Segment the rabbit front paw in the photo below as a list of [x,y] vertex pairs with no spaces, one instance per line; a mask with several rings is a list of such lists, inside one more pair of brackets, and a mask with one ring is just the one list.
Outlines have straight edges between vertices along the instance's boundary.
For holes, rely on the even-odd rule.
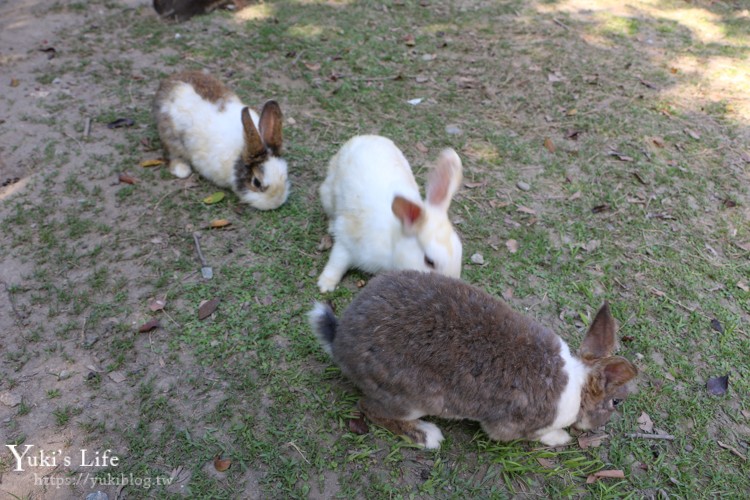
[[435,424],[417,419],[416,424],[416,428],[424,434],[424,440],[421,444],[427,449],[436,449],[440,447],[440,445],[444,438],[443,434]]
[[169,165],[169,169],[171,173],[175,176],[179,178],[187,178],[191,173],[191,167],[186,163],[180,160],[172,160]]
[[570,441],[571,437],[567,432],[561,429],[557,429],[546,433],[538,438],[540,442],[546,445],[551,446],[560,446],[565,444]]

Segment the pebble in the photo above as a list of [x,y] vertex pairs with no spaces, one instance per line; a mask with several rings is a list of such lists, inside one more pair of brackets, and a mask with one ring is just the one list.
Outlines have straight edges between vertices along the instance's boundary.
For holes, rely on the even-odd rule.
[[461,128],[457,125],[453,124],[448,124],[445,129],[447,134],[452,135],[458,135],[462,134],[462,132]]
[[101,491],[96,491],[98,492],[88,494],[86,497],[86,500],[108,500],[108,495],[105,493]]
[[694,447],[692,445],[688,444],[687,443],[684,447],[684,449],[686,452],[690,452],[694,450]]
[[10,407],[14,407],[19,405],[22,400],[21,396],[13,394],[9,392],[4,393],[0,394],[0,403]]
[[483,255],[479,253],[475,253],[470,258],[472,263],[475,264],[480,265],[484,264],[484,260]]
[[529,191],[531,188],[529,184],[523,181],[518,181],[516,185],[518,189],[522,190],[523,191]]

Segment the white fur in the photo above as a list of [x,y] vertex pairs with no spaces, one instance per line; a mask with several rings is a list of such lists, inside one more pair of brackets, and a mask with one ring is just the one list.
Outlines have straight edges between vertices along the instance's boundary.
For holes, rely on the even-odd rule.
[[[196,93],[192,86],[184,82],[178,82],[164,101],[160,103],[159,111],[168,115],[171,119],[174,130],[182,138],[182,145],[187,158],[175,158],[169,167],[172,173],[180,178],[188,177],[191,167],[181,160],[189,160],[195,170],[201,175],[220,187],[235,188],[234,166],[244,147],[244,132],[241,119],[241,113],[244,105],[234,93],[217,103],[209,102]],[[280,158],[272,158],[264,164],[264,182],[268,187],[265,193],[249,192],[242,197],[242,201],[264,210],[276,208],[285,202],[288,196],[289,186],[286,161]],[[259,115],[250,109],[252,119],[257,130],[259,123]]]
[[550,446],[558,446],[566,443],[570,440],[570,436],[564,429],[575,423],[580,409],[582,390],[588,374],[588,368],[578,359],[571,355],[569,347],[562,339],[558,337],[561,347],[560,354],[564,361],[563,369],[568,376],[568,382],[560,398],[556,411],[556,417],[552,424],[536,433],[538,439],[543,443]]
[[[461,243],[447,216],[447,211],[451,196],[460,183],[461,162],[455,152],[444,152],[445,160],[457,166],[453,174],[447,202],[438,206],[422,200],[408,161],[392,141],[381,136],[358,136],[349,140],[330,161],[327,176],[320,188],[321,203],[329,218],[329,232],[334,238],[334,244],[327,264],[318,281],[321,292],[333,291],[349,267],[355,267],[370,273],[376,273],[386,270],[431,270],[425,263],[426,252],[435,263],[435,271],[449,276],[460,277],[462,250]],[[392,212],[392,203],[397,194],[421,206],[425,215],[424,226],[418,231],[408,231]]]
[[442,441],[443,441],[444,437],[440,429],[435,424],[421,420],[417,420],[416,423],[418,429],[422,430],[425,434],[425,440],[424,447],[427,449],[435,449],[439,448]]
[[332,355],[332,345],[320,333],[318,327],[318,323],[322,317],[324,317],[327,313],[327,308],[322,302],[315,302],[313,309],[308,312],[308,319],[313,331],[318,339],[324,351],[330,355]]

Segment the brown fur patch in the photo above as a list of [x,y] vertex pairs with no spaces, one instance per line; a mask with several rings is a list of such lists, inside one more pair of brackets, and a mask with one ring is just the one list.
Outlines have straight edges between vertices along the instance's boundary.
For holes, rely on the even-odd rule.
[[217,103],[235,94],[226,87],[223,83],[212,76],[199,71],[185,71],[176,74],[169,78],[168,81],[175,82],[183,82],[192,86],[200,97],[212,103]]
[[554,419],[558,401],[567,380],[558,337],[548,329],[509,308],[506,304],[459,280],[433,273],[407,272],[382,274],[374,279],[359,294],[342,316],[332,345],[333,357],[342,370],[363,392],[367,408],[380,419],[401,420],[415,413],[452,418],[466,418],[480,421],[493,438],[506,440],[531,436],[535,431],[550,425]]

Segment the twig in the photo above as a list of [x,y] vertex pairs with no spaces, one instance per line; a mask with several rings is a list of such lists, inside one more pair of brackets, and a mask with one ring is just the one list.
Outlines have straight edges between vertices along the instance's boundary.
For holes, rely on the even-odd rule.
[[311,464],[310,463],[296,444],[292,441],[286,444],[294,448],[302,457],[307,464]]
[[668,434],[658,434],[636,433],[631,433],[626,435],[628,436],[626,437],[633,438],[653,439],[660,440],[674,440],[676,437]]
[[558,19],[557,18],[553,18],[553,22],[558,25],[567,30],[570,30],[571,28]]
[[91,128],[91,118],[87,117],[85,120],[83,135],[83,138],[86,139],[90,136]]

